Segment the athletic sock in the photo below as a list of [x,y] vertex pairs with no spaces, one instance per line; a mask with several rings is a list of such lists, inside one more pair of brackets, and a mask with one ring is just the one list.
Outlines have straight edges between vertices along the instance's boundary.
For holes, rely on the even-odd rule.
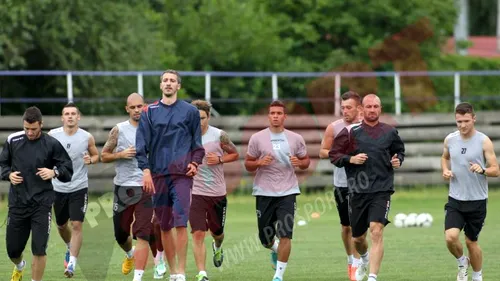
[[26,263],[24,260],[22,261],[18,264],[17,263],[16,268],[18,271],[22,271],[24,268],[26,264]]
[[276,253],[278,253],[278,248],[279,244],[278,240],[274,240],[274,243],[272,247],[271,248],[272,251]]
[[281,279],[283,279],[283,276],[286,269],[287,264],[286,262],[282,262],[278,261],[277,263],[276,270],[274,277],[274,278],[279,277]]
[[377,275],[372,273],[370,273],[368,279],[368,281],[376,281],[377,279]]
[[348,264],[352,265],[354,261],[354,255],[348,255],[347,260],[348,258]]
[[200,270],[199,275],[203,276],[207,276],[207,275],[206,271],[201,271]]
[[163,259],[163,251],[157,251],[157,254],[155,258],[159,261],[162,261]]
[[134,251],[132,248],[130,251],[126,252],[127,258],[131,259],[133,257]]
[[142,275],[143,277],[144,270],[134,270],[134,281],[141,281],[142,279]]
[[360,255],[360,257],[363,263],[365,264],[369,263],[369,255],[368,251],[364,254]]
[[360,260],[361,259],[353,258],[353,261],[352,266],[357,268],[359,266]]
[[478,279],[482,277],[482,270],[481,270],[477,272],[473,271],[472,275],[472,279]]
[[70,242],[66,243],[67,247],[68,251],[70,248]]
[[69,264],[73,264],[73,268],[75,269],[76,268],[77,258],[73,256],[70,256]]
[[467,257],[463,255],[463,256],[457,259],[458,266],[466,266],[467,264]]

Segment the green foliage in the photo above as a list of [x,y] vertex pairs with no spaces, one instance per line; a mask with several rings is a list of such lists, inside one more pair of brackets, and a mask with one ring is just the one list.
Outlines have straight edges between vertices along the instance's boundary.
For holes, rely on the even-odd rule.
[[[452,33],[456,15],[454,0],[410,0],[406,1],[388,0],[372,1],[290,0],[276,1],[254,0],[239,1],[193,0],[86,1],[78,0],[69,3],[54,0],[38,1],[22,1],[0,0],[0,70],[34,69],[61,70],[160,70],[168,68],[189,71],[235,71],[348,72],[432,70],[451,69],[495,69],[496,64],[460,57],[441,57],[441,46]],[[264,108],[271,98],[271,78],[212,77],[211,92],[215,109],[222,114],[253,114]],[[96,77],[74,76],[74,98],[89,98],[93,101],[81,102],[82,111],[87,114],[123,114],[121,107],[116,106],[116,102],[123,103],[125,95],[137,90],[136,77]],[[279,97],[290,101],[291,112],[313,112],[319,114],[333,112],[334,82],[333,77],[311,77],[307,78],[279,78]],[[439,101],[453,94],[453,80],[449,78],[422,77],[418,78],[405,77],[401,79],[405,111],[448,110]],[[0,77],[2,97],[66,97],[66,77],[40,77]],[[385,111],[393,111],[394,78],[356,78],[342,77],[342,90],[353,89],[363,93],[376,92],[386,100]],[[205,93],[204,77],[184,77],[180,98],[203,98]],[[489,82],[491,78],[463,77],[463,92],[466,97],[476,96],[480,93],[494,93],[496,85],[480,91],[471,91],[473,87]],[[144,96],[149,100],[160,98],[159,79],[155,76],[144,76]],[[27,104],[2,106],[2,114],[20,114]],[[49,103],[39,105],[46,114],[59,114],[61,104]]]
[[[493,97],[498,97],[500,90],[500,86],[498,82],[498,76],[464,76],[460,76],[460,83],[461,101],[468,101],[474,104],[476,110],[497,110],[500,106],[500,100]],[[467,57],[456,55],[448,55],[429,62],[430,69],[434,70],[449,71],[465,71],[473,69],[476,70],[496,70],[500,69],[500,59],[489,59],[473,57]],[[448,83],[433,83],[436,90],[443,103],[450,102],[448,97],[453,96],[454,90],[454,84],[451,78]]]
[[[0,44],[5,47],[0,50],[0,69],[17,70],[21,69],[50,70],[87,70],[116,71],[157,69],[162,67],[156,54],[161,50],[172,50],[174,46],[173,42],[164,39],[161,32],[157,27],[158,19],[148,5],[147,1],[130,1],[118,2],[109,0],[99,1],[73,1],[69,4],[63,1],[13,1],[3,0],[0,16]],[[59,77],[3,77],[3,86],[2,97],[57,97],[64,98],[66,94],[66,79]],[[74,78],[74,98],[120,98],[121,103],[124,96],[136,89],[135,77],[97,77],[79,76]],[[100,103],[82,107],[83,113],[115,112],[116,106],[112,103]],[[3,114],[19,113],[22,108],[10,106],[3,108]],[[43,112],[52,111],[52,104],[39,104]],[[164,61],[175,61],[175,56],[163,56]]]

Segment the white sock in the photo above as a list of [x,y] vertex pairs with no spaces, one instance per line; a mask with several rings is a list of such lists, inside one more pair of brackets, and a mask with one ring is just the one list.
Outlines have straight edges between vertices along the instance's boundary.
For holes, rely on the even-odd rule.
[[144,270],[134,270],[134,281],[141,281],[142,279],[142,275],[143,277]]
[[133,257],[134,251],[133,247],[130,251],[126,252],[126,254],[129,259]]
[[73,256],[70,256],[70,258],[69,263],[72,264],[73,264],[74,268],[76,268],[77,258]]
[[370,273],[368,279],[368,281],[376,281],[377,277],[377,275],[372,273]]
[[348,255],[347,260],[348,258],[348,264],[352,265],[354,260],[354,255]]
[[276,253],[278,252],[278,248],[279,244],[278,240],[274,240],[274,243],[272,247],[271,248],[272,251]]
[[200,270],[199,275],[206,276],[207,276],[207,275],[206,271],[201,271]]
[[17,263],[16,268],[18,271],[22,271],[24,268],[26,264],[27,263],[23,260],[18,264]]
[[370,263],[369,262],[369,255],[368,250],[365,254],[361,255],[360,256],[361,259],[364,264]]
[[286,262],[282,262],[278,261],[277,263],[276,272],[274,276],[274,278],[279,277],[281,279],[283,279],[283,276],[286,269],[287,264]]
[[473,271],[472,278],[473,279],[478,279],[482,277],[482,270],[481,270],[477,272]]
[[352,266],[357,268],[359,266],[360,260],[361,259],[353,258]]
[[466,266],[467,264],[467,257],[463,255],[463,256],[457,259],[458,266]]
[[159,260],[157,261],[162,261],[163,259],[163,251],[157,251],[157,253],[155,259]]
[[67,249],[70,249],[70,242],[66,243],[67,247]]

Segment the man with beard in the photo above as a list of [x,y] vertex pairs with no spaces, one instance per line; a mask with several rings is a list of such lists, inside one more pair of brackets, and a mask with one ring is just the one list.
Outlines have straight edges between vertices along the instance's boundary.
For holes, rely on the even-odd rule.
[[[348,209],[348,196],[347,177],[344,168],[338,168],[334,165],[334,175],[333,179],[334,187],[334,195],[342,229],[341,236],[347,255],[348,266],[347,271],[348,276],[351,281],[356,281],[355,274],[359,261],[359,256],[354,247]],[[319,154],[320,158],[325,159],[329,157],[329,152],[333,144],[334,139],[344,128],[360,121],[361,103],[361,98],[358,93],[352,91],[348,91],[341,96],[341,108],[343,117],[331,123],[326,129],[321,145],[321,149]]]
[[[134,281],[141,281],[147,263],[149,243],[154,242],[152,197],[153,189],[149,187],[143,186],[143,172],[138,167],[136,158],[135,137],[144,102],[143,97],[136,92],[127,97],[126,111],[129,115],[129,120],[117,124],[110,132],[108,139],[103,148],[100,160],[104,163],[115,162],[116,175],[114,179],[115,188],[114,192],[113,217],[115,240],[125,252],[126,256],[122,264],[122,273],[126,275],[130,273],[135,263]],[[135,250],[132,245],[131,228],[133,222],[132,233],[137,239]],[[155,267],[155,278],[163,275],[165,270],[158,271],[158,267]]]
[[3,146],[0,156],[1,180],[10,181],[7,224],[6,231],[6,248],[8,256],[15,265],[10,281],[21,281],[27,264],[23,257],[23,253],[31,232],[32,270],[32,281],[41,281],[45,270],[47,258],[46,253],[52,220],[51,212],[54,199],[52,179],[57,178],[62,182],[70,182],[73,174],[73,165],[70,157],[59,141],[41,131],[43,126],[41,111],[36,107],[29,107],[23,115],[23,123],[24,131],[17,132],[9,135]]
[[[355,247],[361,258],[358,268],[355,274],[356,280],[362,281],[368,272],[368,263],[370,264],[368,281],[376,281],[384,253],[383,242],[383,229],[389,223],[388,216],[390,208],[391,196],[394,192],[394,169],[399,168],[404,159],[405,147],[395,128],[379,121],[382,106],[379,97],[373,94],[369,94],[363,98],[362,104],[364,119],[361,124],[355,124],[345,128],[341,132],[335,139],[333,146],[329,154],[331,162],[338,167],[345,167],[349,192],[349,215]],[[368,228],[370,231],[372,246],[369,255],[366,237]]]
[[[87,166],[99,162],[99,154],[96,146],[94,137],[88,132],[78,127],[81,116],[78,107],[72,103],[68,103],[62,110],[62,114],[61,119],[64,126],[50,130],[48,134],[57,139],[66,150],[72,160],[74,173],[70,182],[65,183],[60,181],[56,178],[52,179],[55,192],[54,211],[59,234],[67,246],[64,263],[65,267],[64,275],[69,278],[73,277],[76,267],[77,261],[82,243],[82,228],[88,203],[88,170]],[[71,222],[71,228],[68,223]]]
[[[178,72],[174,70],[167,70],[161,76],[160,88],[163,92],[162,99],[147,107],[142,113],[136,136],[137,159],[139,168],[144,172],[144,187],[150,189],[154,189],[153,201],[155,212],[160,225],[163,245],[170,271],[170,281],[185,281],[187,249],[188,240],[187,225],[189,216],[191,199],[191,191],[193,184],[193,178],[197,173],[198,167],[202,162],[205,152],[202,142],[200,116],[198,109],[194,106],[177,98],[177,94],[181,87],[181,78]],[[174,237],[172,228],[175,228],[176,237]]]

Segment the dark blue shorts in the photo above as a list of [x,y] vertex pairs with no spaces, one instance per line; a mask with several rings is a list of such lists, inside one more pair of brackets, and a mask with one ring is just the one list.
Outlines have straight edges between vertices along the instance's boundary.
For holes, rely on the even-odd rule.
[[191,197],[191,193],[193,182],[193,178],[191,177],[176,175],[170,175],[166,176],[162,175],[154,175],[153,180],[155,191],[153,198],[153,202],[155,210],[155,216],[157,217],[161,230],[167,231],[175,227],[187,227],[189,216]]

